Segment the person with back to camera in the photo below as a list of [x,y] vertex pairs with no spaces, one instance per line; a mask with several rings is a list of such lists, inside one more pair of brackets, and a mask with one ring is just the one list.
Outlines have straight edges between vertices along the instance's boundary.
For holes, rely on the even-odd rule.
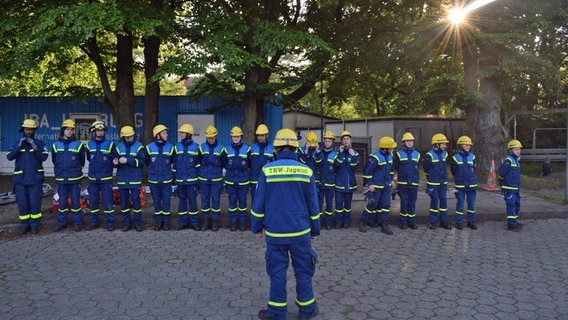
[[[323,137],[324,144],[322,149],[320,149],[316,156],[316,174],[319,175],[318,201],[320,213],[325,215],[321,219],[322,229],[324,226],[326,230],[332,229],[333,208],[333,203],[335,184],[335,173],[334,162],[337,154],[333,147],[333,145],[335,138],[333,131],[326,131]],[[323,210],[324,198],[325,200],[325,211]]]
[[349,131],[343,131],[341,135],[341,144],[336,158],[334,164],[336,172],[335,194],[336,200],[336,228],[349,228],[351,225],[351,209],[353,192],[357,190],[357,183],[355,173],[357,167],[359,163],[359,154],[352,148],[351,141],[351,135]]
[[298,156],[295,149],[299,147],[298,140],[295,132],[289,129],[281,129],[275,136],[273,144],[276,149],[276,161],[266,164],[263,168],[258,181],[257,190],[251,212],[252,232],[262,238],[263,229],[266,236],[266,271],[270,278],[270,295],[267,309],[259,310],[258,317],[263,320],[278,319],[286,319],[287,309],[287,272],[290,256],[296,279],[296,303],[299,308],[299,319],[304,320],[312,319],[319,313],[313,290],[312,281],[318,256],[311,247],[311,240],[320,235],[320,219],[315,181],[313,170],[298,161]]
[[416,206],[419,183],[420,178],[419,171],[420,153],[414,149],[414,136],[409,132],[405,132],[402,138],[402,148],[393,154],[393,166],[397,174],[396,183],[400,200],[400,229],[417,229],[416,222]]
[[392,137],[384,136],[379,139],[379,150],[369,156],[364,168],[364,186],[368,187],[368,192],[373,193],[373,201],[367,203],[359,221],[359,231],[366,232],[366,228],[372,219],[371,217],[376,214],[378,215],[377,219],[381,228],[381,232],[391,236],[393,233],[389,227],[388,221],[390,212],[391,188],[394,174],[393,167],[392,153],[397,144]]
[[194,127],[190,124],[183,124],[178,128],[180,140],[176,145],[174,150],[175,154],[173,168],[175,176],[179,201],[178,207],[179,223],[177,230],[181,230],[189,228],[191,221],[191,228],[196,231],[200,230],[200,226],[198,216],[197,196],[198,178],[198,170],[199,166],[198,157],[199,145],[191,139],[194,134]]
[[133,221],[137,232],[143,231],[141,202],[140,193],[142,184],[143,172],[143,167],[145,163],[145,156],[144,147],[141,142],[135,140],[135,132],[132,126],[123,126],[120,131],[120,137],[122,141],[117,144],[118,158],[112,161],[117,168],[116,179],[120,194],[120,202],[122,222],[122,231],[128,231],[131,227],[131,208],[133,212]]
[[44,180],[44,174],[43,163],[49,155],[44,142],[35,137],[35,132],[37,128],[36,121],[29,119],[25,119],[22,123],[19,131],[23,135],[10,149],[7,154],[7,159],[11,161],[15,160],[13,179],[15,193],[18,206],[18,213],[20,225],[19,235],[23,235],[29,232],[35,234],[39,232],[40,221],[42,216],[41,207],[43,192],[42,187]]
[[427,180],[427,187],[426,191],[429,195],[431,199],[430,206],[430,220],[429,229],[435,230],[439,221],[441,227],[450,231],[451,226],[448,222],[447,207],[447,198],[446,194],[447,190],[447,158],[448,154],[446,150],[448,140],[445,135],[439,133],[432,136],[432,142],[433,148],[425,154],[423,165],[423,169],[426,174]]
[[249,184],[249,159],[250,153],[248,145],[242,142],[243,131],[240,127],[234,126],[230,132],[232,143],[226,147],[226,155],[227,159],[225,163],[226,172],[225,177],[226,188],[229,198],[229,206],[230,230],[234,232],[238,227],[240,231],[245,231],[247,218],[247,196]]
[[[58,139],[52,146],[52,159],[54,166],[54,173],[57,184],[58,193],[60,198],[60,204],[55,231],[58,232],[64,230],[67,225],[67,216],[69,209],[71,212],[75,232],[81,231],[82,215],[80,203],[80,184],[83,177],[82,167],[85,165],[85,150],[82,143],[75,137],[75,121],[68,119],[63,121]],[[71,208],[69,208],[68,201],[69,197],[71,200]]]
[[172,191],[173,173],[172,167],[174,156],[174,145],[167,141],[168,137],[167,127],[158,123],[153,129],[154,142],[149,143],[146,147],[146,164],[148,168],[148,179],[152,196],[154,209],[154,218],[155,222],[153,228],[156,232],[161,230],[168,231],[170,228],[170,219],[171,213],[170,208]]
[[88,189],[90,201],[90,224],[87,228],[88,231],[93,230],[100,227],[100,200],[102,196],[103,211],[106,217],[108,231],[114,231],[114,210],[112,184],[114,166],[113,161],[119,157],[115,145],[112,141],[106,140],[105,136],[107,128],[105,124],[98,120],[93,122],[89,130],[92,134],[92,139],[87,142],[86,147],[86,154],[89,165],[88,177],[89,181]]
[[464,202],[467,198],[467,227],[473,230],[477,229],[475,222],[475,207],[477,183],[477,178],[475,174],[476,163],[475,156],[471,151],[472,139],[465,135],[458,138],[457,144],[458,146],[458,151],[452,158],[450,165],[451,171],[454,176],[457,202],[456,207],[455,225],[457,229],[462,230],[463,228]]
[[512,140],[507,144],[508,153],[499,169],[499,174],[498,178],[501,184],[501,188],[503,193],[506,206],[507,228],[511,231],[520,231],[524,224],[517,222],[520,211],[520,185],[521,181],[520,174],[520,162],[522,143],[518,140]]

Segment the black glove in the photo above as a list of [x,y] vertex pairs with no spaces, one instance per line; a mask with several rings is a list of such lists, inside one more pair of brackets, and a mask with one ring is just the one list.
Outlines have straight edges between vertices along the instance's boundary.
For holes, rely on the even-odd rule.
[[33,149],[37,149],[37,147],[33,139],[31,138],[27,138],[27,142],[30,144]]
[[23,142],[27,140],[27,138],[26,137],[22,137],[19,142],[18,146],[21,147]]

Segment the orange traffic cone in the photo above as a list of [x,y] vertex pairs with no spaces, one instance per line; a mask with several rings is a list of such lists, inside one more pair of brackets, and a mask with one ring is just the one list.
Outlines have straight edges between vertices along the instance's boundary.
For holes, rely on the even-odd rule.
[[483,189],[489,191],[498,191],[500,190],[496,184],[495,164],[493,159],[490,170],[490,171],[488,174],[487,184],[486,185]]

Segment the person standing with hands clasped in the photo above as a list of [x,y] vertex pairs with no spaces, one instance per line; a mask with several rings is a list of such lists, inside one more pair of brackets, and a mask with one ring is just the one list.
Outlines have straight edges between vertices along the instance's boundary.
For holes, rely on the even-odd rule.
[[225,178],[226,187],[229,198],[229,216],[231,225],[229,230],[237,231],[237,224],[240,231],[246,231],[247,209],[247,197],[249,182],[249,148],[247,144],[243,143],[242,138],[243,132],[240,127],[234,126],[231,130],[230,134],[232,142],[226,148],[227,160],[225,164],[226,173]]
[[35,138],[35,132],[37,126],[34,120],[27,119],[22,122],[19,132],[22,132],[22,136],[10,149],[7,155],[9,161],[15,160],[15,165],[13,179],[16,198],[18,204],[20,227],[19,235],[22,235],[30,232],[34,234],[38,233],[39,229],[40,220],[42,216],[41,205],[43,192],[42,187],[44,180],[44,171],[42,163],[47,159],[48,155],[44,142]]
[[254,200],[255,192],[258,179],[262,168],[265,164],[274,160],[274,150],[273,146],[269,143],[268,138],[269,129],[265,124],[260,124],[255,131],[256,137],[257,142],[253,144],[250,148],[250,164],[249,162],[250,170],[250,184],[251,204]]
[[435,230],[439,221],[441,227],[450,231],[451,227],[448,222],[447,209],[447,198],[446,194],[447,190],[447,164],[446,162],[448,154],[445,150],[449,141],[444,134],[437,133],[432,138],[432,142],[433,148],[425,154],[423,165],[423,169],[426,174],[427,182],[426,193],[431,197],[430,208],[430,220],[429,229]]
[[357,167],[359,163],[359,154],[351,147],[351,134],[347,131],[343,131],[341,135],[341,144],[336,158],[334,164],[336,172],[335,194],[336,200],[336,228],[349,228],[351,225],[351,209],[353,192],[357,189],[357,183],[355,173]]
[[[335,184],[335,173],[334,162],[336,157],[336,153],[333,147],[335,136],[333,131],[327,131],[323,137],[324,146],[316,155],[316,172],[319,176],[318,195],[318,201],[320,212],[325,215],[320,218],[322,227],[328,230],[332,228],[333,207],[333,203]],[[323,208],[325,198],[325,212]]]
[[89,129],[92,134],[92,138],[86,145],[87,154],[86,155],[89,162],[89,168],[88,175],[89,181],[88,190],[90,198],[90,224],[87,228],[88,231],[93,230],[100,227],[100,200],[102,195],[103,208],[106,218],[108,231],[114,231],[114,210],[112,188],[113,171],[114,167],[113,161],[119,157],[114,143],[105,139],[106,125],[101,121],[96,120]]
[[60,205],[57,220],[56,232],[61,231],[67,227],[67,215],[69,210],[68,199],[71,199],[71,210],[73,219],[74,231],[77,232],[81,230],[82,216],[80,201],[80,183],[83,177],[82,167],[85,165],[85,150],[82,143],[75,137],[75,121],[68,119],[63,121],[58,139],[52,146],[52,159],[54,166],[54,172],[57,183],[57,187],[60,198]]
[[146,146],[146,164],[148,167],[148,179],[153,200],[155,224],[153,230],[158,231],[162,229],[167,232],[170,228],[170,204],[172,192],[171,184],[173,180],[173,174],[172,167],[174,156],[174,146],[167,141],[168,137],[167,127],[158,123],[153,129],[154,141]]
[[261,237],[264,229],[266,236],[266,269],[271,281],[268,308],[259,311],[258,316],[261,320],[280,319],[286,319],[287,307],[287,293],[286,286],[290,255],[296,278],[297,297],[296,302],[299,308],[299,318],[304,320],[311,319],[318,314],[318,310],[313,291],[312,283],[317,255],[311,247],[311,240],[320,235],[320,224],[317,194],[313,170],[298,161],[296,150],[299,146],[298,140],[295,132],[289,129],[281,129],[275,136],[273,145],[276,149],[276,161],[266,164],[263,168],[258,181],[257,189],[251,212],[252,232]]
[[463,228],[464,202],[467,197],[467,227],[473,230],[477,229],[475,222],[475,206],[477,183],[477,178],[475,174],[476,163],[474,154],[470,152],[472,144],[472,139],[465,135],[458,138],[457,144],[458,146],[458,151],[452,158],[450,165],[451,171],[454,176],[457,202],[456,207],[455,225],[457,229],[462,230]]
[[520,231],[524,225],[517,221],[520,211],[520,185],[521,181],[520,176],[520,160],[522,144],[519,140],[511,140],[508,144],[508,153],[499,169],[499,176],[498,178],[501,183],[501,187],[506,205],[507,228],[511,231]]
[[419,183],[420,178],[419,171],[420,153],[414,149],[414,136],[409,132],[403,133],[402,142],[403,145],[401,149],[394,153],[393,158],[394,169],[397,174],[397,179],[396,183],[400,200],[400,229],[417,229],[416,222],[416,206]]

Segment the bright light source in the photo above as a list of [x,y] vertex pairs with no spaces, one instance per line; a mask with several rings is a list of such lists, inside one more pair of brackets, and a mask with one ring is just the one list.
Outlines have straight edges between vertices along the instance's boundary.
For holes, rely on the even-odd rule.
[[448,11],[448,18],[452,24],[457,25],[458,25],[464,22],[466,15],[466,11],[461,8],[454,8]]

